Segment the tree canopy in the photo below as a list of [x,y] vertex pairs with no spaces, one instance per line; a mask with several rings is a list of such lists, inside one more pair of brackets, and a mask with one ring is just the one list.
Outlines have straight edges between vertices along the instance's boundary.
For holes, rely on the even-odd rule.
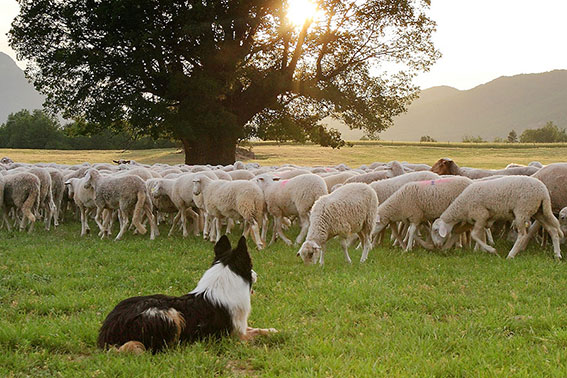
[[343,120],[350,127],[363,129],[370,135],[391,126],[392,117],[403,112],[418,90],[411,82],[416,74],[429,68],[439,56],[430,39],[436,25],[427,15],[430,0],[317,0],[317,12],[298,27],[287,18],[288,0],[18,0],[22,11],[13,23],[9,36],[11,44],[21,58],[30,61],[26,72],[39,90],[47,96],[46,104],[52,111],[62,111],[67,118],[78,117],[105,127],[120,129],[125,123],[137,133],[154,136],[170,136],[181,140],[185,149],[187,163],[229,163],[233,161],[236,141],[249,138],[309,141],[338,147],[341,143],[339,132],[323,128],[318,121],[328,116]]
[[567,133],[565,129],[561,129],[555,124],[551,121],[548,121],[543,127],[535,129],[528,129],[524,130],[520,136],[520,142],[525,143],[562,143],[567,142]]

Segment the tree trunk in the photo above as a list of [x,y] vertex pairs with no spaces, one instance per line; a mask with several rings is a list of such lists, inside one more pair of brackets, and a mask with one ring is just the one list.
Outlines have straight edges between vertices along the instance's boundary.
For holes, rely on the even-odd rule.
[[185,156],[185,164],[190,165],[202,165],[206,164],[217,165],[228,165],[235,162],[236,146],[236,140],[232,138],[221,135],[212,135],[214,136],[203,137],[197,140],[191,140],[184,138],[181,139],[184,148]]

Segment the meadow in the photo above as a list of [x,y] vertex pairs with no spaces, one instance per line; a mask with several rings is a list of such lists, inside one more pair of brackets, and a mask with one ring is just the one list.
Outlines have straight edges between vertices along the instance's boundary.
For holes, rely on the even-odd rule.
[[[567,299],[562,288],[567,285],[566,263],[553,261],[551,249],[533,244],[512,261],[471,250],[429,251],[419,249],[406,253],[388,243],[371,250],[367,263],[358,263],[361,251],[351,249],[352,265],[346,264],[337,241],[330,242],[324,266],[304,266],[295,254],[298,249],[279,242],[261,252],[248,243],[259,278],[252,299],[251,327],[275,327],[281,332],[246,343],[230,338],[182,345],[160,354],[124,355],[98,350],[95,345],[98,329],[107,313],[121,300],[130,296],[163,293],[179,296],[193,289],[212,260],[212,244],[197,237],[167,236],[167,224],[161,227],[162,235],[155,240],[129,233],[122,242],[100,240],[93,234],[80,239],[80,224],[71,218],[54,231],[46,232],[38,222],[34,234],[0,232],[0,376],[299,376],[564,376],[567,369]],[[397,159],[431,164],[440,157],[451,156],[461,165],[497,168],[512,162],[525,163],[535,159],[544,163],[567,160],[567,147],[514,147],[485,146],[478,148],[406,144],[380,145],[368,143],[336,151],[309,146],[254,145],[257,161],[264,165],[287,162],[312,165],[345,163],[352,165]],[[136,151],[121,155],[117,152],[0,150],[0,155],[21,161],[95,162],[127,156],[145,163],[182,161],[183,155],[173,150]],[[501,241],[496,246],[504,258],[512,243]],[[236,232],[230,238],[234,244],[238,238]],[[296,227],[287,233],[296,235]]]

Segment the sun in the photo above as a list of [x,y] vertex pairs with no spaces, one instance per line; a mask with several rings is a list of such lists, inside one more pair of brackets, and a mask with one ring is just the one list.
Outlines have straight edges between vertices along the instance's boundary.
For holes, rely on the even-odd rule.
[[312,19],[316,16],[317,10],[317,4],[310,0],[288,0],[288,6],[287,17],[290,22],[295,25],[300,26],[304,24],[308,20]]

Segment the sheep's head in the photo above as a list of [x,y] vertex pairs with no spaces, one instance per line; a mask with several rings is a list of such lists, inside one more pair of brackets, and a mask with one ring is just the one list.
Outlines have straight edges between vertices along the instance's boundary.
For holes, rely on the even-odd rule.
[[73,200],[74,193],[74,189],[72,184],[72,180],[70,179],[66,181],[65,180],[64,186],[65,184],[65,190],[67,191],[69,199]]
[[200,177],[195,177],[193,180],[193,195],[195,195],[197,196],[201,194],[202,190],[202,177],[198,176]]
[[152,182],[154,183],[150,184],[150,194],[153,198],[157,198],[162,195],[162,189],[161,191],[162,186],[160,182]]
[[431,229],[431,236],[434,243],[436,247],[441,247],[447,238],[447,236],[452,232],[453,225],[444,222],[440,217],[433,222]]
[[567,234],[567,207],[564,207],[560,212],[558,217],[560,225],[561,230],[566,236]]
[[84,184],[84,189],[89,189],[93,188],[93,181],[98,173],[97,171],[93,169],[89,169],[86,173],[83,180]]
[[316,264],[319,260],[322,250],[322,249],[316,242],[312,241],[305,241],[297,253],[297,256],[300,256],[306,265],[312,264]]
[[457,175],[458,173],[458,167],[454,161],[452,159],[448,158],[441,158],[432,166],[431,171],[440,175]]

